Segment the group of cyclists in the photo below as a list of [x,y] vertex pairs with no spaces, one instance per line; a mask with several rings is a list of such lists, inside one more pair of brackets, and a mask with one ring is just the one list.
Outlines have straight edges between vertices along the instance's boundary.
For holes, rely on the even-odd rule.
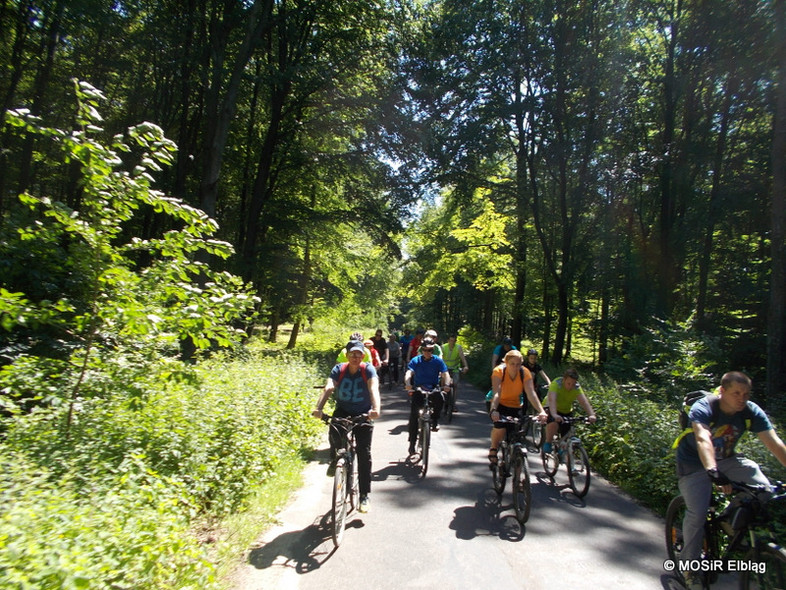
[[[399,383],[399,361],[404,372],[403,385],[410,397],[410,411],[408,421],[408,455],[414,456],[417,442],[419,410],[427,403],[433,404],[431,429],[438,432],[444,397],[457,383],[461,375],[470,369],[465,354],[455,334],[450,334],[445,345],[438,344],[436,331],[419,329],[413,335],[406,329],[402,336],[392,333],[385,340],[382,330],[377,330],[373,338],[365,340],[360,332],[353,333],[348,344],[339,352],[336,363],[317,401],[313,415],[321,419],[324,406],[330,397],[335,397],[335,416],[344,417],[367,414],[371,421],[380,415],[380,375],[387,376],[391,383]],[[499,417],[519,415],[527,410],[527,402],[534,408],[537,421],[547,424],[547,441],[551,440],[564,416],[570,415],[574,401],[578,401],[594,422],[595,414],[578,382],[578,374],[571,368],[552,382],[538,363],[538,353],[533,349],[528,350],[526,359],[509,338],[505,338],[492,354],[492,387],[487,398],[487,410],[492,421],[499,421]],[[369,423],[356,438],[358,449],[360,512],[368,511],[371,474],[371,442],[373,425]],[[491,466],[497,462],[497,448],[505,433],[504,428],[493,427],[488,458]],[[331,447],[331,460],[327,473],[331,476],[337,447],[340,443],[342,432],[332,423],[329,436]],[[541,378],[549,389],[542,401],[538,398],[534,386],[536,377]],[[427,392],[433,390],[441,392],[427,401]]]
[[[682,554],[687,563],[700,557],[704,532],[703,523],[706,518],[713,484],[728,493],[732,481],[753,484],[770,484],[756,463],[737,454],[734,447],[745,431],[754,432],[769,451],[786,467],[786,447],[761,408],[749,399],[752,385],[749,376],[733,370],[725,374],[715,394],[695,402],[688,415],[689,426],[675,444],[678,485],[687,506],[683,525],[684,543]],[[452,334],[444,346],[439,346],[434,330],[417,330],[413,336],[407,331],[400,337],[392,333],[386,341],[378,329],[374,338],[364,342],[361,334],[355,333],[341,352],[312,414],[321,418],[323,407],[332,395],[336,399],[336,416],[367,415],[371,421],[381,414],[378,369],[398,384],[398,362],[405,371],[403,383],[411,398],[408,432],[409,454],[414,454],[419,410],[426,401],[421,391],[439,388],[446,394],[452,381],[469,368],[462,348]],[[546,424],[543,452],[548,453],[564,417],[571,415],[575,401],[584,409],[590,422],[597,420],[594,409],[578,381],[580,375],[570,367],[558,379],[550,380],[538,362],[538,353],[531,348],[525,357],[507,337],[492,353],[491,389],[487,396],[487,409],[492,422],[499,422],[501,416],[520,416],[530,405],[537,421]],[[368,511],[371,474],[371,440],[372,426],[356,434],[358,449],[360,512]],[[498,461],[497,450],[505,435],[505,428],[493,425],[488,458],[491,468]],[[433,396],[434,409],[431,430],[438,430],[443,396]],[[701,582],[686,571],[684,579],[687,588],[700,587]],[[331,427],[330,437],[332,458],[341,435]],[[538,377],[544,382],[545,395],[540,399],[534,386]]]

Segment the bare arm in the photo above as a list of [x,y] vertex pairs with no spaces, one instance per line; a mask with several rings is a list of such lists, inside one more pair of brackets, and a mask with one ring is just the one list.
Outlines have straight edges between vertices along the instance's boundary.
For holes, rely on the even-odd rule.
[[774,429],[757,432],[759,438],[765,446],[778,460],[781,464],[786,466],[786,446],[777,434]]
[[525,382],[524,387],[527,397],[530,403],[537,411],[539,416],[546,417],[546,413],[542,405],[535,392],[533,380],[530,379]]
[[587,414],[590,422],[596,422],[596,416],[594,411],[586,395],[582,393],[577,398],[577,400]]
[[369,412],[369,418],[374,419],[378,418],[381,413],[381,403],[379,389],[379,379],[375,376],[369,380],[368,385],[370,392],[372,408]]
[[331,378],[328,378],[322,393],[317,401],[315,408],[312,412],[312,415],[317,418],[321,418],[323,413],[324,406],[329,398],[332,394],[335,388],[335,384]]

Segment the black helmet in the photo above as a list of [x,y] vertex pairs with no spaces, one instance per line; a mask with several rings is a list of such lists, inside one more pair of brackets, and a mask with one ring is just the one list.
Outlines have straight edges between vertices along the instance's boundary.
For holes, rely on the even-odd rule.
[[538,356],[536,355],[538,355],[537,351],[533,349],[529,349],[527,352],[527,356],[532,355]]

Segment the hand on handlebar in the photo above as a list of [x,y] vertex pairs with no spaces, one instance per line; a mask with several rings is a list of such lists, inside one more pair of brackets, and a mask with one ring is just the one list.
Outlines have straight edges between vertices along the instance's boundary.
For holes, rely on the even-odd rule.
[[548,419],[548,414],[544,411],[535,416],[535,418],[538,423],[543,424],[547,423]]
[[312,416],[318,419],[321,419],[323,415],[323,411],[318,409],[314,409],[312,412]]

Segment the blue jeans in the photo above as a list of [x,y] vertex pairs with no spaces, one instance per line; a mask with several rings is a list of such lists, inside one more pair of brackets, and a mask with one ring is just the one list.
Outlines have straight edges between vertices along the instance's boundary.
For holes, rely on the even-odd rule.
[[[680,477],[678,483],[679,489],[686,503],[686,511],[683,522],[683,532],[684,546],[680,558],[684,560],[700,559],[704,538],[704,526],[710,503],[713,483],[704,469]],[[769,481],[763,474],[755,462],[740,456],[733,456],[717,462],[718,470],[731,480],[757,485],[768,485]]]

